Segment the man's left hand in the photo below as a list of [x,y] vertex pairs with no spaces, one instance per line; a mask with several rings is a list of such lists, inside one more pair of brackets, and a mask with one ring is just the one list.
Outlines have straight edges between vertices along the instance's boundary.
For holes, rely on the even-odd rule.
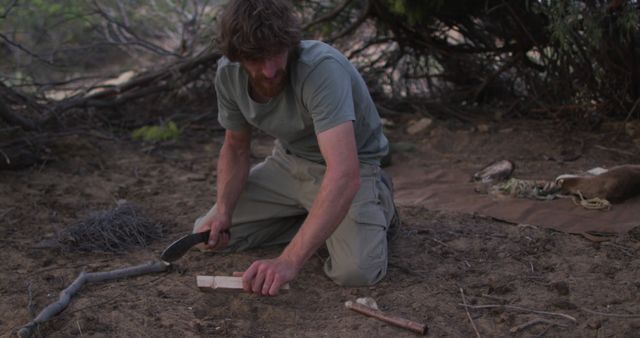
[[280,287],[295,278],[299,270],[294,263],[286,259],[280,257],[275,259],[261,260],[255,261],[242,275],[243,285],[244,291],[255,293],[264,296],[274,296],[278,294]]

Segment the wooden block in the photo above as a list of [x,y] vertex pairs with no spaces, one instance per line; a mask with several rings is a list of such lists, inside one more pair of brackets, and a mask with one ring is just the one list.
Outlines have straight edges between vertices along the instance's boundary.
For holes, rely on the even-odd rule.
[[[198,288],[202,291],[208,291],[212,290],[221,291],[243,291],[242,277],[223,276],[197,276],[196,279]],[[289,284],[284,284],[280,289],[280,291],[288,291],[290,288]]]

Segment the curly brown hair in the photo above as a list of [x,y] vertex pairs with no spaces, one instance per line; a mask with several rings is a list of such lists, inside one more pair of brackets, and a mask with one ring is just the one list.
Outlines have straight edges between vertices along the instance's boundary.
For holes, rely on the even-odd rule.
[[218,47],[225,56],[232,61],[239,61],[243,59],[254,60],[273,56],[297,46],[301,39],[302,33],[299,21],[293,11],[291,4],[285,0],[233,0],[227,6],[218,20],[218,30],[217,41]]

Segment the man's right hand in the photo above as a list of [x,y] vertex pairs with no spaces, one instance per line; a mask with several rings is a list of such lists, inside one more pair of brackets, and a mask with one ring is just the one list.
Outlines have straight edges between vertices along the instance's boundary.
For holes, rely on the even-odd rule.
[[217,199],[215,208],[212,208],[203,219],[198,221],[196,232],[203,232],[210,229],[209,241],[203,248],[213,250],[221,250],[227,247],[230,239],[229,234],[223,232],[231,227],[231,215],[244,187],[249,173],[250,161],[251,128],[243,128],[237,131],[226,130],[224,142],[220,151],[217,167],[216,191]]
[[202,232],[210,230],[210,236],[208,242],[204,245],[204,249],[218,251],[224,249],[228,245],[230,238],[228,230],[231,225],[231,221],[229,217],[222,217],[215,214],[204,216],[206,217],[202,219],[200,227],[196,229],[196,232]]

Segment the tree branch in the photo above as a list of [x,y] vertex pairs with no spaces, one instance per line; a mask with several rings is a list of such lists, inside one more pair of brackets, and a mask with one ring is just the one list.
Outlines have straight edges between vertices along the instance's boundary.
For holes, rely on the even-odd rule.
[[[122,103],[155,93],[172,89],[178,84],[183,85],[192,81],[201,76],[203,72],[196,72],[190,75],[186,74],[201,66],[207,67],[216,62],[221,55],[217,52],[211,52],[190,59],[177,62],[158,70],[143,74],[121,85],[106,89],[103,91],[85,96],[79,96],[73,97],[61,102],[53,108],[53,112],[61,112],[74,108],[91,106],[98,107],[110,107],[122,104]],[[180,82],[180,77],[186,77],[184,80]]]
[[17,0],[12,0],[9,4],[5,10],[1,16],[0,14],[0,19],[3,19],[7,17],[7,16],[15,6],[17,4]]
[[12,125],[17,125],[21,127],[26,130],[36,130],[36,124],[30,120],[26,119],[22,117],[12,113],[8,107],[3,101],[4,101],[2,97],[0,97],[0,118],[3,119]]
[[44,58],[44,57],[33,52],[28,49],[20,44],[15,42],[4,35],[4,34],[0,33],[0,39],[7,43],[9,45],[14,47],[32,57],[42,62],[52,66],[56,65],[51,61]]
[[110,31],[118,34],[118,42],[125,43],[138,46],[159,55],[168,56],[180,57],[180,55],[165,49],[153,43],[139,37],[135,31],[127,24],[127,19],[124,23],[117,20],[103,9],[97,1],[93,1],[93,4],[97,13],[107,21],[107,32]]
[[356,21],[354,22],[345,29],[336,35],[327,40],[328,43],[332,43],[337,40],[351,33],[357,29],[367,18],[371,12],[372,7],[371,5],[371,1],[367,0],[365,8]]
[[345,0],[343,3],[330,12],[320,17],[309,23],[305,24],[301,29],[306,30],[315,25],[331,20],[339,15],[353,0]]
[[161,272],[166,270],[170,264],[162,261],[152,261],[140,265],[119,269],[108,271],[88,273],[81,272],[74,282],[61,292],[58,301],[49,305],[40,312],[36,318],[21,328],[18,332],[18,337],[30,337],[34,332],[38,325],[42,324],[49,320],[54,316],[63,311],[68,305],[71,299],[79,290],[84,284],[89,283],[101,282],[105,281],[136,276],[144,274]]

